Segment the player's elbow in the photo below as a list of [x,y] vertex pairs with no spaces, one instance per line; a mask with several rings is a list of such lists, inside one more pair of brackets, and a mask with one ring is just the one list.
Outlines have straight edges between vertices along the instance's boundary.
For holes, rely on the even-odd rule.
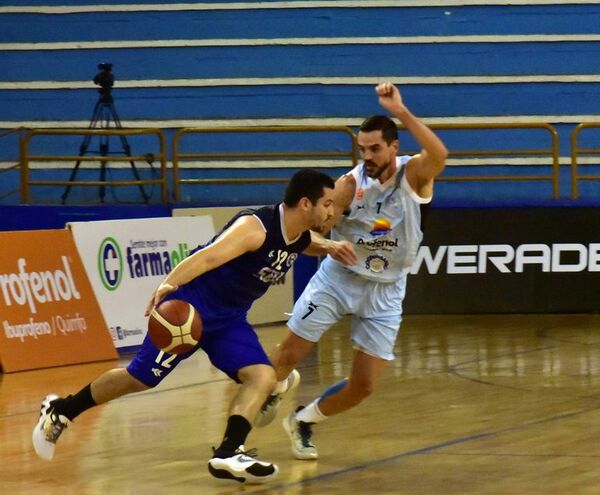
[[439,175],[445,168],[448,155],[449,154],[447,148],[444,146],[441,147],[443,148],[433,156],[430,155],[432,168],[435,170],[435,175]]
[[440,156],[441,160],[445,163],[448,157],[449,153],[448,149],[444,146],[442,144],[442,149],[440,152]]
[[432,157],[433,160],[439,168],[443,170],[445,166],[449,153],[447,148],[442,144],[440,144],[440,146]]

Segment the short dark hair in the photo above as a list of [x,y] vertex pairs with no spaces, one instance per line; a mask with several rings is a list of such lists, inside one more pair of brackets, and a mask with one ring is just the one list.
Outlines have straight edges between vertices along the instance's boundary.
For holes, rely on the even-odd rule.
[[394,140],[398,140],[398,130],[394,121],[388,117],[383,115],[375,115],[364,120],[359,129],[359,131],[366,132],[370,132],[380,130],[383,138],[389,146]]
[[285,205],[291,207],[296,206],[303,197],[307,197],[313,205],[324,195],[324,188],[334,189],[335,184],[332,178],[325,174],[314,169],[307,168],[299,171],[294,174],[290,180],[286,189],[284,200]]

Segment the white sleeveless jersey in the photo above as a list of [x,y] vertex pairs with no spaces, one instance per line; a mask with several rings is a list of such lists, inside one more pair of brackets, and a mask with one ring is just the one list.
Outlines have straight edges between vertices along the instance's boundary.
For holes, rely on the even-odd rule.
[[[348,209],[332,230],[332,240],[346,240],[353,243],[358,257],[358,263],[346,268],[370,280],[387,283],[397,281],[407,274],[413,262],[422,239],[420,205],[431,202],[431,198],[421,198],[412,190],[405,176],[405,166],[412,156],[396,157],[396,173],[384,184],[367,176],[362,163],[349,172],[356,180],[356,188],[354,198]],[[327,262],[338,263],[328,256]]]

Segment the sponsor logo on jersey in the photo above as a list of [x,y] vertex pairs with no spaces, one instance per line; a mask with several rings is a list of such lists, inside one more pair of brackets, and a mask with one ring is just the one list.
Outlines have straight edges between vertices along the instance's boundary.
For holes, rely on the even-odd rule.
[[281,280],[285,278],[285,272],[274,269],[270,267],[262,267],[256,276],[264,283],[271,285],[279,284]]
[[356,193],[356,200],[363,200],[365,191],[364,188],[359,188]]
[[379,218],[374,221],[373,227],[370,233],[372,236],[377,237],[387,234],[391,231],[391,224],[389,220],[384,218]]
[[366,241],[360,237],[355,243],[359,246],[364,247],[370,250],[384,249],[385,250],[391,250],[391,248],[398,248],[398,238],[393,240],[385,239],[375,239]]
[[375,273],[379,273],[387,269],[389,265],[389,261],[382,256],[378,255],[372,255],[367,257],[365,261],[365,265],[366,269],[371,271]]
[[265,267],[261,268],[256,276],[264,283],[272,285],[285,283],[285,275],[288,270],[293,264],[298,257],[298,253],[290,253],[284,250],[279,249],[277,250],[271,250],[268,255],[269,259],[275,259],[271,263],[271,267]]

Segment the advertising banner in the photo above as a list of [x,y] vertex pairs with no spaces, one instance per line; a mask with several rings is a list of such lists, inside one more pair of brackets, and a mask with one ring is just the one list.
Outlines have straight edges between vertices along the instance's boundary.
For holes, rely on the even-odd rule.
[[114,359],[118,356],[70,232],[63,230],[0,232],[0,363],[4,372],[9,372],[96,361]]
[[429,208],[424,223],[424,240],[409,278],[404,309],[406,313],[494,313],[597,312],[600,308],[600,212],[596,207],[564,207],[492,208]]
[[147,331],[147,319],[144,315],[145,308],[153,292],[169,271],[188,255],[191,250],[211,239],[214,234],[213,222],[210,216],[174,218],[170,217],[87,222],[75,222],[69,224],[89,278],[110,330],[115,345],[119,350],[140,345]]

